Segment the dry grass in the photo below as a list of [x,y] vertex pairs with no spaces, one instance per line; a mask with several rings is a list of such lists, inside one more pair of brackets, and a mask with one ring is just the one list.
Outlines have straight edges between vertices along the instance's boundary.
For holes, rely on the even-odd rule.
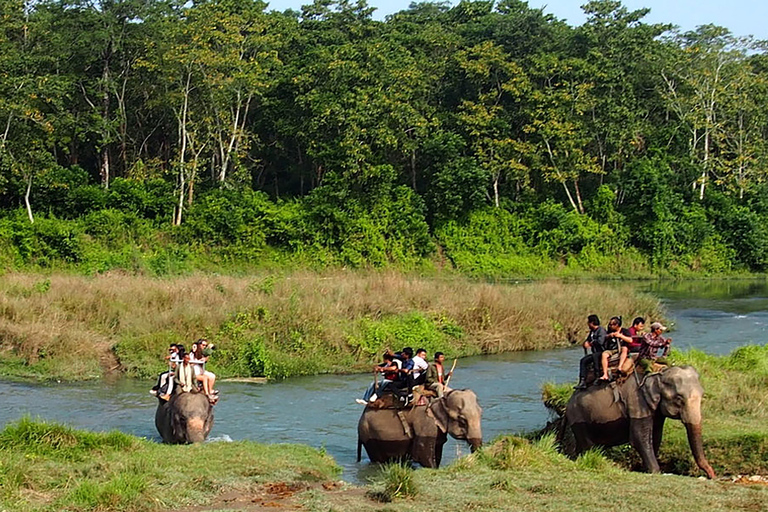
[[[336,272],[323,274],[298,272],[289,274],[267,274],[244,277],[205,275],[160,279],[118,273],[98,276],[6,274],[0,282],[0,351],[7,359],[4,372],[23,375],[37,374],[51,378],[75,379],[97,376],[121,363],[123,369],[148,374],[156,369],[165,344],[172,342],[187,343],[205,334],[225,349],[234,338],[264,339],[269,350],[279,348],[283,358],[298,353],[345,355],[350,352],[357,363],[369,362],[381,345],[392,343],[396,349],[403,336],[401,329],[362,343],[371,327],[415,314],[424,319],[443,338],[450,356],[558,347],[584,338],[586,315],[595,311],[602,316],[619,313],[630,316],[638,314],[658,318],[659,302],[650,296],[640,295],[625,285],[591,283],[573,284],[551,281],[509,285],[484,284],[458,278],[442,279],[416,277],[393,272]],[[416,331],[414,345],[421,334]]]

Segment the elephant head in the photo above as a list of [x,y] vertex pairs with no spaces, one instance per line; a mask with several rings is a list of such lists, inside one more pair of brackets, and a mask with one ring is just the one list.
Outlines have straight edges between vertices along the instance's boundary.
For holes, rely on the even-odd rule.
[[156,416],[156,425],[165,443],[183,444],[204,442],[213,426],[213,408],[204,394],[193,392],[182,392],[174,394],[168,402],[159,404]]
[[444,398],[432,401],[426,413],[433,419],[441,432],[450,434],[454,438],[467,441],[473,452],[482,445],[482,432],[481,421],[482,409],[478,404],[476,395],[470,390],[452,390],[445,394]]
[[679,419],[685,426],[691,451],[698,466],[711,478],[715,478],[715,474],[703,452],[701,403],[704,391],[699,381],[699,375],[693,367],[689,366],[671,367],[662,373],[649,378],[642,389],[645,400],[651,409],[668,418]]

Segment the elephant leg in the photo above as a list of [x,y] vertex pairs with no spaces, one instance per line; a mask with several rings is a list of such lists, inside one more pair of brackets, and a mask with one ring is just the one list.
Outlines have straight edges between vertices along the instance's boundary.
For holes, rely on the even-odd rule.
[[447,441],[447,437],[444,433],[436,438],[435,445],[435,455],[436,469],[440,466],[442,458],[444,445]]
[[646,470],[651,473],[657,473],[661,471],[656,457],[653,450],[653,417],[650,416],[645,418],[630,419],[630,443],[640,455]]
[[653,451],[656,458],[658,460],[660,446],[662,441],[663,433],[663,429],[666,417],[661,414],[657,414],[654,418],[653,429]]
[[575,443],[575,451],[574,455],[577,456],[593,447],[595,444],[590,437],[588,433],[588,427],[584,424],[575,424],[570,427],[574,435]]
[[427,468],[437,468],[438,464],[436,460],[436,438],[415,438],[413,444],[411,455],[412,459]]

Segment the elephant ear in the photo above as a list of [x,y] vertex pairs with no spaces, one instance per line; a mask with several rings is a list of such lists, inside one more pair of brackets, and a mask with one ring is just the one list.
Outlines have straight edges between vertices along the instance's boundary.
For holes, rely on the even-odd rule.
[[643,389],[643,395],[647,404],[652,411],[656,411],[661,400],[662,390],[659,375],[655,375],[647,377],[642,389]]
[[435,423],[442,433],[447,433],[448,415],[444,403],[444,399],[439,399],[432,402],[427,408],[426,414],[435,421]]

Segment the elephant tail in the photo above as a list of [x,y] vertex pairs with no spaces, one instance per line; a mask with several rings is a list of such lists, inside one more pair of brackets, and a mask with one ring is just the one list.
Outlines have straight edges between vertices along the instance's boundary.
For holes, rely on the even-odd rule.
[[357,460],[355,461],[360,462],[361,460],[362,446],[362,442],[360,438],[358,436],[357,447]]

